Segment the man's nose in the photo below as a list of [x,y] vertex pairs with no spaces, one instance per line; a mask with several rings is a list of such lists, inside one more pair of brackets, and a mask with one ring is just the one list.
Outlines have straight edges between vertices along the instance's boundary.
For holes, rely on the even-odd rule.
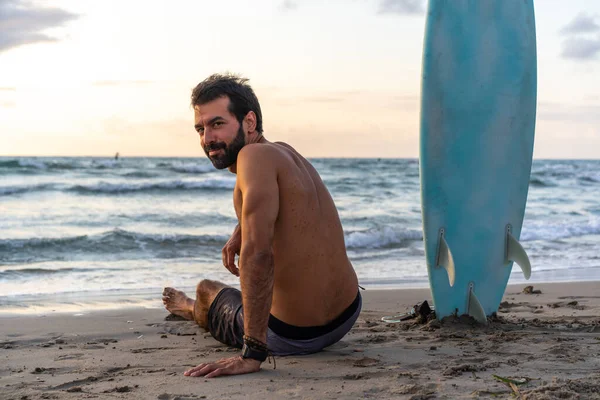
[[205,128],[204,135],[204,140],[207,145],[212,143],[216,141],[216,138],[214,132],[209,128]]

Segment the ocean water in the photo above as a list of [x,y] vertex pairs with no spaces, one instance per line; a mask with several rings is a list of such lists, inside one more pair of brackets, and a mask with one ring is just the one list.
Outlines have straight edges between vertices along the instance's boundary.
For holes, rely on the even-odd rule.
[[[24,312],[67,311],[91,308],[117,308],[133,306],[160,307],[160,295],[164,286],[172,286],[191,291],[200,279],[207,278],[238,286],[238,280],[221,265],[221,250],[237,222],[232,203],[235,176],[227,171],[216,171],[206,158],[18,158],[2,157],[0,161],[0,312]],[[347,250],[363,287],[375,288],[428,287],[428,280],[424,255],[421,221],[418,159],[311,159],[334,198],[343,224]],[[531,282],[600,280],[600,161],[535,160],[533,164],[529,194],[521,240],[531,259],[533,270]],[[513,268],[510,283],[525,282],[519,268]]]

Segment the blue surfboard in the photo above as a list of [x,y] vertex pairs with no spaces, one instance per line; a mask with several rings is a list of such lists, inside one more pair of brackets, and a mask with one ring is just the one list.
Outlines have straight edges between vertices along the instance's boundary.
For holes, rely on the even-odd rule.
[[535,25],[533,0],[429,0],[423,54],[420,135],[420,179],[425,251],[431,291],[437,317],[468,314],[485,324],[489,315],[496,312],[502,299],[514,262],[521,267],[527,280],[532,272],[529,260],[519,241],[528,193],[533,151],[536,109],[537,73]]

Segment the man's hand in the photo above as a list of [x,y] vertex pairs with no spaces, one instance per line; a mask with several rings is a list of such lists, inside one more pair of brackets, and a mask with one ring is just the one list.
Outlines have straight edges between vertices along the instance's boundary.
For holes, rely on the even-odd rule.
[[194,377],[204,376],[206,378],[211,378],[223,375],[236,375],[256,372],[260,370],[261,361],[247,358],[245,359],[240,356],[235,356],[237,357],[225,358],[213,363],[203,363],[185,372],[184,375]]
[[241,230],[239,225],[237,225],[233,233],[228,241],[225,245],[222,250],[222,255],[223,265],[234,275],[239,277],[239,270],[235,263],[235,256],[240,254],[241,246]]

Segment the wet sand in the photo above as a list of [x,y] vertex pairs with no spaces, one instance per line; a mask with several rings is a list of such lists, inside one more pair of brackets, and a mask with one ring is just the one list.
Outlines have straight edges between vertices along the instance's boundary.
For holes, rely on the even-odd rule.
[[496,399],[500,398],[547,399],[600,399],[600,282],[536,284],[534,290],[542,293],[522,293],[526,285],[508,286],[497,317],[485,328],[465,318],[419,323],[415,319],[392,324],[381,321],[381,317],[406,312],[415,304],[431,298],[428,289],[363,291],[363,310],[355,327],[342,341],[319,354],[294,357],[276,357],[277,368],[266,362],[258,374],[210,379],[185,377],[182,372],[199,363],[239,354],[239,350],[227,348],[191,322],[171,319],[166,311],[157,309],[138,309],[89,312],[82,315],[52,313],[41,316],[4,315],[0,317],[0,399],[161,399],[230,399],[255,398],[350,399],[363,398],[392,399]]

